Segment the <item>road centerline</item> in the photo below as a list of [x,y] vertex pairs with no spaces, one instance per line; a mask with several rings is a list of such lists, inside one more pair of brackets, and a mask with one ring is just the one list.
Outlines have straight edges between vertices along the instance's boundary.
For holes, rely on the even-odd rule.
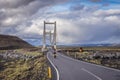
[[103,80],[101,78],[91,72],[84,68],[82,68],[80,69],[88,73],[93,76],[99,80]]

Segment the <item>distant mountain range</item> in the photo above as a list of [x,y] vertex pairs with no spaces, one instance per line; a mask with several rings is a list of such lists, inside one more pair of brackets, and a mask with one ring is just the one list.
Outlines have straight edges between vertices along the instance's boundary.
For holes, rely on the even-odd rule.
[[65,45],[67,44],[63,45],[58,45],[61,46],[69,46],[82,47],[101,47],[99,46],[104,47],[113,47],[111,46],[116,47],[120,47],[120,44],[112,44],[109,43],[105,44],[69,44]]
[[25,41],[19,38],[19,37],[7,35],[0,35],[0,49],[11,49],[24,48],[29,48],[34,47]]
[[[99,46],[103,47],[101,46],[105,47],[114,46],[118,47],[116,46],[120,47],[120,44],[112,43],[103,43],[89,44],[83,44],[77,43],[79,44],[75,43],[77,44],[72,43],[74,44],[69,44],[59,43],[58,41],[57,45],[60,46],[71,46],[75,47],[73,46],[78,47],[94,47],[95,45],[95,47]],[[41,38],[39,39],[24,39],[25,41],[35,46],[42,46],[43,43]],[[49,43],[46,44],[49,46]]]

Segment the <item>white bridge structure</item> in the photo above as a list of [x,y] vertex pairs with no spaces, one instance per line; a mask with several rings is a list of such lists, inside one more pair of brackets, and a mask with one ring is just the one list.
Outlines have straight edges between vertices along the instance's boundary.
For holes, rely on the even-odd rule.
[[[54,22],[48,22],[44,21],[43,35],[43,49],[44,51],[47,46],[46,45],[47,41],[46,43],[47,37],[48,35],[49,37],[49,41],[51,46],[53,46],[56,50],[56,35],[57,37],[56,33],[57,29],[56,31],[56,21]],[[49,30],[49,32],[47,29],[48,25],[54,25],[53,26],[53,30]],[[52,26],[48,26],[50,27]]]

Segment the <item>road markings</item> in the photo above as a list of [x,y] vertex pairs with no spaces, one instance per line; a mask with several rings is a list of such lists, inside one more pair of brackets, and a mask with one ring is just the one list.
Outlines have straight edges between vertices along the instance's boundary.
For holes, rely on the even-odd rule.
[[99,80],[103,80],[102,79],[91,72],[83,68],[80,70],[82,70],[90,74]]
[[48,56],[49,53],[47,53],[47,57],[49,61],[54,68],[57,74],[57,80],[59,80],[59,73],[57,69]]
[[60,53],[59,55],[60,55],[66,58],[70,59],[74,61],[81,62],[87,64],[93,65],[99,67],[106,69],[108,69],[114,71],[120,72],[120,70],[116,69],[103,66],[99,65],[86,62],[75,59],[71,58],[67,56],[65,56]]

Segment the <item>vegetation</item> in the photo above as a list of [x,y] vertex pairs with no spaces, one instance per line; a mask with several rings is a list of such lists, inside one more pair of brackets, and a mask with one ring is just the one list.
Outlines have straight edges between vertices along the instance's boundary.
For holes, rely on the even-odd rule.
[[[37,51],[30,51],[32,52],[25,50],[22,49],[18,50],[12,51],[17,53],[15,53],[16,55],[18,52],[22,54],[22,55],[31,56],[33,56],[26,59],[25,58],[27,57],[23,58],[11,58],[7,57],[7,59],[1,56],[0,57],[0,80],[48,80],[47,70],[47,66],[48,66],[46,61],[46,57],[42,55],[43,54]],[[4,51],[0,51],[0,55],[1,53],[2,52],[6,52]],[[15,55],[14,54],[14,53],[11,53],[11,55]]]
[[114,68],[119,69],[120,69],[120,48],[118,47],[95,47],[97,48],[93,47],[89,47],[91,48],[87,47],[82,49],[84,49],[84,52],[80,52],[77,47],[75,50],[74,48],[72,49],[73,48],[69,49],[70,48],[66,49],[65,48],[60,50],[62,50],[62,54],[63,53],[66,55],[76,59],[88,62],[101,65]]

